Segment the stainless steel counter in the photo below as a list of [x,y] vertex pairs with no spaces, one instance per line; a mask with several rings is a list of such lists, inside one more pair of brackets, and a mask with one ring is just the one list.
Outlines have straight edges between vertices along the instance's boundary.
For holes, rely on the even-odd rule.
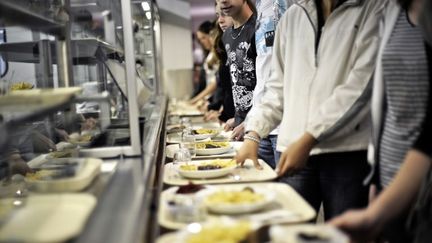
[[[116,164],[116,168],[106,181],[98,197],[98,203],[95,209],[87,223],[83,232],[74,242],[90,242],[95,243],[102,242],[106,243],[115,242],[148,242],[151,237],[153,231],[152,226],[156,223],[150,222],[153,215],[153,209],[158,197],[160,189],[160,182],[158,173],[160,165],[164,163],[165,118],[167,102],[165,96],[158,96],[142,109],[142,115],[147,118],[144,127],[142,156],[131,158],[119,158],[112,160],[104,160],[104,163],[109,170],[110,165]],[[109,175],[109,172],[103,174],[99,180],[103,179],[103,175]]]

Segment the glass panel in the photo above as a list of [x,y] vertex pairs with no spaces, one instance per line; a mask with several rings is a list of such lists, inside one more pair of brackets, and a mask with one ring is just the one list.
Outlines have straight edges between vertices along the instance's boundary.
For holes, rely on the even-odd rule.
[[[8,64],[0,54],[0,77],[4,77],[6,74],[8,70]],[[7,40],[6,37],[6,33],[5,29],[0,29],[0,46],[3,42],[4,44]],[[0,90],[2,89],[0,86]]]

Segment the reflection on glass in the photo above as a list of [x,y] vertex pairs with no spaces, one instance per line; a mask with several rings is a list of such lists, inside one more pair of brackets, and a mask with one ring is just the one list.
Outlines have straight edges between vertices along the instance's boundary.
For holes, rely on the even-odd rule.
[[[0,77],[4,77],[6,75],[8,67],[7,64],[7,63],[0,55]],[[6,30],[4,29],[0,29],[0,45],[6,42]],[[3,90],[1,86],[0,89],[1,90]]]

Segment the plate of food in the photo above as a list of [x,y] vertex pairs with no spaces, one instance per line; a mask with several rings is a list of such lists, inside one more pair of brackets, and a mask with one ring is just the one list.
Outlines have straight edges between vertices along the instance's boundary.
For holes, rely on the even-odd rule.
[[27,184],[30,190],[41,192],[67,192],[80,191],[89,185],[100,172],[102,161],[99,159],[87,158],[89,159],[73,158],[63,158],[57,159],[49,160],[39,165],[31,167],[32,172],[25,175],[24,180]]
[[195,128],[197,129],[192,129],[192,134],[194,135],[195,139],[200,140],[207,139],[205,138],[210,138],[216,136],[219,132],[219,130],[218,129],[202,128]]
[[169,243],[173,242],[184,243],[200,243],[204,242],[209,243],[232,242],[250,242],[246,240],[251,232],[252,232],[259,227],[251,222],[243,221],[237,221],[229,219],[224,219],[222,220],[215,220],[215,221],[203,224],[195,223],[190,224],[185,228],[177,232],[165,234],[157,239],[156,243]]
[[74,155],[78,152],[76,151],[78,150],[69,148],[67,149],[66,149],[58,151],[54,151],[47,154],[46,159],[52,159],[65,158],[74,157]]
[[92,142],[92,138],[93,138],[91,134],[83,134],[73,133],[69,135],[69,137],[68,142],[72,144],[84,147],[89,146],[90,146],[91,142]]
[[231,150],[232,146],[229,142],[221,142],[208,141],[204,142],[197,142],[196,145],[196,154],[199,155],[211,155],[222,154],[227,152]]
[[218,190],[211,194],[207,196],[204,200],[204,202],[210,212],[221,214],[241,214],[255,212],[263,209],[272,202],[274,201],[275,197],[274,193],[260,188],[249,187],[245,187],[240,190],[225,190],[227,189]]
[[232,172],[237,166],[236,161],[232,159],[217,159],[213,160],[203,160],[199,161],[199,160],[184,164],[177,167],[178,173],[182,176],[188,178],[196,179],[215,178],[224,176]]

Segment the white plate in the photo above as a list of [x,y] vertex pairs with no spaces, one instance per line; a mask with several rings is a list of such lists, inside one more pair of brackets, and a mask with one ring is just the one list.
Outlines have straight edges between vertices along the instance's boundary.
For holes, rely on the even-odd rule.
[[[243,143],[244,142],[240,142],[234,141],[236,142],[230,142],[231,146],[231,149],[223,153],[218,154],[206,155],[200,155],[199,156],[198,151],[196,156],[191,159],[203,159],[222,158],[231,158],[235,156],[236,155],[236,151],[238,151]],[[170,159],[173,159],[173,157],[176,151],[179,150],[179,144],[170,144],[166,146],[166,157]]]
[[199,155],[216,155],[225,153],[231,150],[232,149],[232,145],[230,143],[229,146],[217,148],[200,149],[196,149],[196,154]]
[[[217,219],[211,222],[203,223],[204,224],[197,223],[193,223],[188,225],[181,230],[177,231],[177,232],[165,234],[158,238],[156,242],[159,243],[185,243],[190,242],[190,237],[196,237],[197,235],[195,234],[201,234],[201,238],[199,242],[236,242],[235,240],[238,236],[240,228],[236,228],[241,224],[247,227],[244,232],[246,236],[251,232],[255,230],[259,227],[259,224],[255,224],[254,222],[249,222],[239,221],[228,218],[224,218],[222,219]],[[195,238],[194,242],[198,242],[198,239]],[[211,231],[215,230],[213,235]]]
[[[236,203],[228,203],[230,202],[222,203],[213,203],[209,202],[207,198],[204,201],[209,211],[220,214],[242,214],[255,212],[263,209],[272,202],[273,202],[275,198],[275,194],[273,192],[252,187],[255,193],[262,195],[263,199],[259,201],[254,202]],[[218,190],[213,193],[222,192],[237,192],[242,190]],[[212,194],[208,195],[211,196]]]
[[[180,169],[180,165],[176,168],[179,174],[182,176],[187,178],[198,179],[215,178],[224,176],[232,172],[236,169],[237,165],[232,165],[234,166],[231,166],[219,169],[205,170],[197,170],[189,171]],[[202,161],[194,161],[189,164],[201,165],[211,161],[212,160],[204,160]],[[226,160],[230,160],[232,159],[228,159]]]
[[215,137],[218,134],[216,133],[214,134],[196,134],[192,135],[194,136],[196,140],[203,140],[209,138]]

